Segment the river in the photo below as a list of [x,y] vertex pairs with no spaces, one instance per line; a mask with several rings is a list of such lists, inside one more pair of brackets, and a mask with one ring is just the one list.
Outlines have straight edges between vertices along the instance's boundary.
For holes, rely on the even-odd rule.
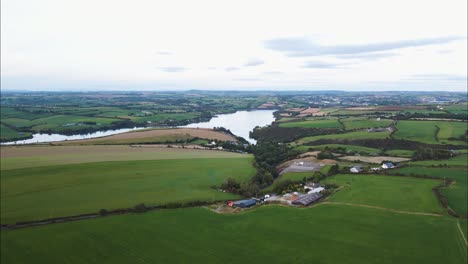
[[[265,126],[270,124],[274,121],[273,110],[256,110],[254,111],[240,111],[230,114],[221,114],[216,117],[214,117],[208,122],[194,123],[181,127],[197,128],[195,127],[203,128],[224,127],[234,133],[235,135],[243,137],[251,143],[255,144],[256,143],[254,139],[249,138],[249,132],[252,131],[255,126]],[[93,133],[73,135],[49,134],[43,134],[39,133],[33,134],[31,139],[22,140],[0,143],[3,145],[26,144],[54,142],[68,140],[74,140],[94,138],[108,136],[146,128],[148,127],[136,127],[134,128],[128,128],[93,132]]]
[[221,114],[207,122],[195,123],[190,124],[182,127],[195,128],[204,128],[223,127],[229,130],[236,135],[244,138],[250,142],[250,143],[255,144],[256,142],[254,139],[250,138],[249,133],[251,131],[257,126],[265,126],[271,124],[275,119],[273,115],[274,110],[256,110],[254,111],[238,111],[234,113],[230,114]]

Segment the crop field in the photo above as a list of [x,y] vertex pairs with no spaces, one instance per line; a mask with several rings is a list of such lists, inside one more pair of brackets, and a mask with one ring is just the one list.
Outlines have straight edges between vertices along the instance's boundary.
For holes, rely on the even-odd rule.
[[439,144],[436,138],[436,134],[437,130],[435,124],[439,122],[429,121],[409,121],[405,120],[397,122],[397,132],[393,136],[394,138],[399,139],[403,139],[408,140],[417,141],[430,144]]
[[305,137],[300,139],[295,142],[298,144],[304,144],[304,143],[316,141],[321,139],[340,140],[346,140],[369,139],[384,139],[390,136],[390,131],[380,132],[355,131],[357,132],[353,132],[338,134],[332,134],[315,136]]
[[369,128],[382,127],[387,127],[391,125],[393,121],[388,119],[367,118],[357,117],[349,117],[351,118],[346,118],[339,120],[343,123],[346,130],[365,129]]
[[409,158],[413,157],[413,156],[415,152],[411,150],[405,150],[395,149],[393,150],[389,150],[385,151],[385,154],[390,156],[394,156],[401,157]]
[[400,214],[381,210],[341,205],[323,204],[312,208],[300,209],[275,206],[267,206],[237,214],[217,214],[204,208],[195,208],[155,211],[142,214],[133,214],[1,232],[1,262],[5,264],[16,263],[181,263],[242,263],[315,263],[319,258],[321,263],[347,263],[351,264],[382,263],[398,263],[403,264],[424,263],[431,264],[448,263],[461,264],[466,262],[467,254],[455,220],[447,217],[442,217]]
[[342,127],[340,123],[339,123],[337,119],[320,119],[318,120],[307,120],[295,122],[283,122],[278,125],[281,127],[285,127],[289,128],[293,127],[310,128],[340,128]]
[[342,156],[344,157],[339,157],[340,160],[355,161],[359,161],[369,163],[379,164],[385,161],[390,161],[398,163],[401,162],[405,162],[411,160],[408,158],[397,157],[385,156]]
[[[441,143],[450,144],[464,144],[467,143],[460,140],[460,138],[467,132],[468,128],[468,123],[464,122],[437,122],[437,125],[440,129],[437,135],[438,138]],[[454,139],[459,139],[459,140],[457,140],[462,142],[454,142],[453,138]]]
[[210,158],[188,159],[121,161],[74,164],[3,170],[1,174],[1,223],[13,223],[19,221],[32,220],[94,212],[105,209],[129,208],[141,203],[156,205],[178,202],[194,201],[198,200],[209,201],[231,199],[238,196],[228,193],[221,192],[211,186],[219,186],[229,177],[242,181],[250,179],[255,171],[252,165],[252,158]]
[[462,155],[458,155],[452,158],[443,160],[426,160],[411,162],[409,163],[410,165],[423,166],[468,166],[468,157],[467,153]]
[[89,145],[90,144],[96,145],[103,144],[127,144],[150,143],[161,143],[179,141],[189,141],[195,138],[209,139],[223,141],[237,141],[233,136],[220,132],[209,129],[183,128],[176,128],[174,129],[150,129],[118,134],[105,137],[72,141],[65,141],[54,143],[55,144]]
[[457,213],[463,216],[468,217],[468,170],[465,168],[441,168],[409,167],[405,167],[400,169],[392,170],[391,173],[401,173],[407,175],[423,175],[440,178],[442,179],[446,178],[450,179],[455,180],[455,184],[447,188],[442,189],[442,193],[447,197],[449,206]]
[[[394,138],[401,139],[411,140],[431,144],[438,144],[442,143],[447,144],[467,144],[461,140],[455,140],[464,135],[467,128],[467,123],[463,122],[430,121],[411,121],[405,120],[398,122],[397,127],[398,131],[394,134]],[[456,139],[452,141],[448,139]],[[437,126],[439,129],[438,131]]]
[[143,145],[139,146],[117,145],[100,145],[78,146],[53,146],[41,145],[39,146],[14,146],[1,147],[1,170],[57,165],[98,162],[105,161],[147,160],[182,159],[190,159],[243,158],[251,158],[251,155],[240,154],[231,152],[221,151],[174,148],[169,148],[159,145]]
[[5,141],[12,140],[16,139],[27,138],[32,135],[28,132],[19,132],[9,127],[2,124],[0,124],[0,141]]
[[333,183],[343,187],[335,193],[330,196],[326,201],[347,203],[382,207],[395,210],[442,214],[444,211],[431,189],[441,183],[437,180],[390,176],[366,175],[343,175],[339,174],[326,179],[323,183]]
[[374,148],[363,147],[361,146],[355,145],[335,144],[327,144],[323,145],[305,146],[297,146],[294,148],[302,151],[306,151],[310,149],[311,148],[315,150],[323,150],[327,148],[332,150],[339,149],[343,149],[347,152],[354,152],[372,154],[377,154],[381,152],[381,150]]

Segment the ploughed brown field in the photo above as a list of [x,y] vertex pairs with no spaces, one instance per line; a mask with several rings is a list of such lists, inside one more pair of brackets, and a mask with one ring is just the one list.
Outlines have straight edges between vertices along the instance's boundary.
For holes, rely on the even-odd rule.
[[144,143],[162,142],[166,141],[185,140],[196,138],[223,141],[237,141],[234,137],[230,135],[210,129],[202,128],[174,128],[172,129],[154,129],[135,131],[103,137],[90,139],[55,142],[54,145],[71,144],[76,144],[80,145],[91,144],[121,144]]

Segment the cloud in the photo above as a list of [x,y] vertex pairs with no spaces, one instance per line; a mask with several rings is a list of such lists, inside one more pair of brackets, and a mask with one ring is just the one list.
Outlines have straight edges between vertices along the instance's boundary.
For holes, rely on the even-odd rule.
[[256,58],[253,58],[249,59],[247,63],[242,66],[248,67],[251,66],[256,66],[261,65],[265,63],[263,60]]
[[265,71],[264,74],[273,75],[280,75],[284,73],[280,71],[279,71]]
[[229,71],[236,71],[240,69],[241,68],[235,67],[227,67],[226,66],[225,71],[231,72]]
[[173,53],[169,51],[159,51],[158,50],[157,55],[161,55],[165,56],[169,55],[173,55]]
[[323,69],[332,68],[336,68],[342,65],[340,64],[331,63],[320,61],[308,61],[307,63],[306,61],[302,67],[305,68],[312,68]]
[[431,81],[459,81],[466,82],[468,78],[467,76],[460,75],[440,74],[420,74],[416,75],[413,75],[406,79],[408,80],[412,80]]
[[281,38],[271,39],[264,42],[265,47],[272,50],[283,52],[288,56],[295,57],[317,56],[326,55],[333,55],[354,54],[375,52],[406,48],[439,44],[443,44],[458,40],[466,39],[466,37],[441,37],[439,38],[429,38],[409,40],[365,44],[337,45],[331,45],[327,46],[318,44],[309,40],[306,38]]
[[397,56],[397,55],[398,54],[389,52],[385,53],[377,53],[374,52],[370,53],[366,53],[350,54],[346,54],[334,56],[337,58],[344,59],[350,59],[369,60],[377,60],[383,58]]
[[263,79],[257,78],[236,78],[232,80],[236,81],[260,81]]
[[187,68],[183,67],[173,66],[171,67],[162,67],[158,68],[162,71],[167,72],[183,72],[187,70]]

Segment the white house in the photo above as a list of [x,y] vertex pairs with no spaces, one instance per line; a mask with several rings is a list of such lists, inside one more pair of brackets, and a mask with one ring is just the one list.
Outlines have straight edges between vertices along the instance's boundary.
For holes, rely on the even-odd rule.
[[384,169],[390,169],[395,168],[395,165],[393,163],[389,162],[390,163],[386,163],[382,164],[381,168],[382,167]]
[[355,166],[351,168],[350,171],[350,172],[354,173],[358,173],[362,171],[362,168],[359,166]]

